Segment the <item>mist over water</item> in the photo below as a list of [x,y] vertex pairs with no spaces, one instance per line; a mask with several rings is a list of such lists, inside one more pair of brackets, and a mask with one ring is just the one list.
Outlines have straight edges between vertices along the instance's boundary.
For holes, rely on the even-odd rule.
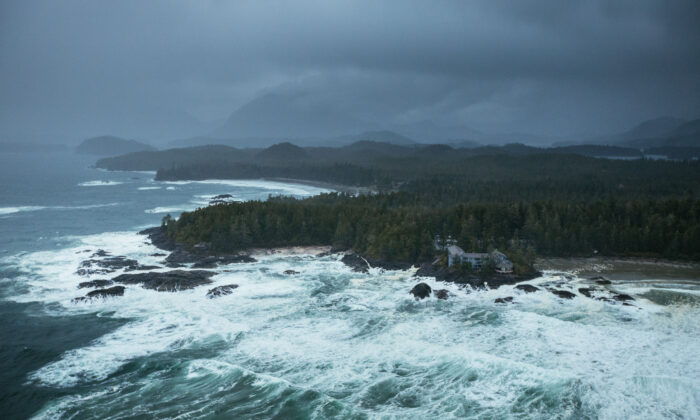
[[[152,174],[96,171],[72,157],[59,160],[17,155],[3,160],[1,202],[0,309],[3,320],[0,330],[0,403],[8,418],[119,418],[123,417],[244,418],[697,418],[700,399],[700,287],[693,276],[674,277],[653,271],[614,278],[613,290],[635,295],[634,307],[578,297],[564,301],[547,292],[524,294],[507,285],[496,290],[476,291],[413,276],[413,272],[371,270],[369,274],[354,273],[333,255],[323,257],[278,254],[258,257],[258,262],[219,267],[211,285],[168,294],[129,285],[122,297],[75,304],[70,300],[86,293],[77,283],[119,274],[81,276],[75,273],[80,263],[99,249],[138,260],[143,265],[159,264],[164,257],[136,231],[159,223],[161,216],[206,205],[210,196],[227,193],[237,200],[265,199],[269,194],[311,195],[324,191],[316,187],[255,181],[154,182]],[[573,291],[590,283],[587,273],[601,268],[554,262],[533,285],[556,282]],[[418,280],[452,292],[450,299],[415,301],[408,292]],[[214,299],[205,298],[208,288],[228,284],[239,284],[233,294]],[[513,295],[515,304],[499,305],[494,299]]]

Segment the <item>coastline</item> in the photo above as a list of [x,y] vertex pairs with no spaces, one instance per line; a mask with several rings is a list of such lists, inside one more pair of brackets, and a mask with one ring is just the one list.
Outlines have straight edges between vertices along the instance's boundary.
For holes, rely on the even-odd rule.
[[367,258],[350,250],[344,250],[334,249],[331,245],[301,246],[293,246],[269,248],[251,248],[236,254],[221,254],[206,252],[206,246],[198,249],[188,249],[182,244],[176,243],[169,238],[163,226],[157,226],[140,231],[139,234],[146,235],[154,246],[162,250],[172,252],[166,259],[174,267],[179,266],[183,263],[194,263],[196,268],[210,268],[221,262],[244,262],[253,261],[258,257],[277,255],[282,256],[309,255],[320,257],[332,254],[343,255],[341,262],[356,272],[368,273],[371,268],[378,268],[388,270],[403,270],[415,269],[413,277],[433,277],[438,281],[469,285],[476,288],[497,288],[503,285],[514,284],[532,279],[541,276],[542,272],[536,271],[529,275],[499,274],[480,275],[472,273],[466,274],[428,263],[382,260]]
[[339,192],[354,194],[371,194],[377,191],[369,187],[361,186],[357,187],[318,181],[300,179],[273,177],[270,178],[261,178],[261,180],[305,185],[321,188],[330,189]]
[[[367,186],[352,186],[328,182],[302,179],[277,177],[264,177],[260,178],[219,178],[223,180],[256,180],[276,182],[292,184],[304,185],[332,190],[338,192],[353,194],[372,194],[377,192],[377,190]],[[159,182],[182,181],[198,181],[198,179],[189,179],[191,178],[180,179],[156,180],[157,170],[132,170],[110,169],[96,166],[94,163],[90,167],[103,172],[129,172],[153,175],[153,180]]]
[[158,226],[138,232],[148,237],[155,247],[172,253],[169,259],[174,263],[193,263],[199,267],[215,265],[219,262],[232,261],[244,262],[267,256],[284,256],[307,255],[321,257],[333,254],[342,255],[341,262],[356,272],[368,273],[371,268],[378,268],[388,270],[404,270],[414,269],[413,277],[432,277],[438,281],[480,288],[496,289],[504,285],[513,285],[543,276],[543,271],[577,271],[581,276],[588,277],[602,276],[622,281],[641,278],[645,279],[664,278],[695,279],[700,276],[700,263],[693,262],[631,257],[608,257],[602,256],[587,258],[565,257],[539,257],[535,264],[536,271],[527,275],[503,274],[493,274],[483,275],[471,273],[462,273],[428,263],[379,260],[367,258],[350,250],[338,250],[329,245],[301,246],[292,246],[269,248],[252,248],[236,254],[224,255],[201,251],[188,251],[185,247],[170,240],[162,227]]

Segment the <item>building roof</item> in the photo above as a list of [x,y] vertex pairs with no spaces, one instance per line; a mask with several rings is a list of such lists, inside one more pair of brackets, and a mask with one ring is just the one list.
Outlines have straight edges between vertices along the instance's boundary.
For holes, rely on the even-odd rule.
[[456,245],[450,245],[446,247],[447,250],[450,255],[461,255],[465,254],[464,250],[458,246]]
[[480,259],[488,257],[488,254],[484,253],[469,253],[465,252],[462,248],[456,245],[450,245],[446,247],[449,255],[454,256],[458,256],[471,259]]

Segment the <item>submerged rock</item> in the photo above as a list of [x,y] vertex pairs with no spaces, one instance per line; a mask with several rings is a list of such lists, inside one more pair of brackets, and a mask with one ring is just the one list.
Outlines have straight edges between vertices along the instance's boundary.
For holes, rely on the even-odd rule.
[[[105,274],[114,272],[120,269],[123,269],[127,271],[144,270],[159,268],[158,266],[143,266],[138,263],[138,261],[121,256],[116,256],[112,257],[106,257],[102,259],[91,259],[83,261],[76,273],[83,276],[97,274]],[[92,256],[98,255],[99,251],[96,253]],[[107,255],[103,253],[99,255]]]
[[104,289],[100,289],[89,292],[86,296],[73,299],[72,302],[75,303],[88,301],[97,298],[103,298],[110,297],[123,296],[125,288],[124,286],[115,286],[110,288]]
[[636,300],[631,296],[626,294],[615,294],[613,297],[614,300],[621,301],[627,301],[632,300],[632,301]]
[[366,260],[357,254],[351,253],[352,254],[347,254],[341,259],[341,263],[342,262],[356,272],[368,273],[370,267]]
[[82,282],[78,284],[78,288],[93,288],[109,286],[109,285],[114,284],[112,280],[103,279],[100,279],[91,281],[83,282]]
[[451,295],[447,289],[441,289],[435,291],[435,296],[439,299],[447,300],[450,295]]
[[115,286],[109,288],[103,289],[99,289],[89,292],[86,296],[91,298],[98,297],[119,296],[123,296],[125,290],[125,286]]
[[430,286],[425,283],[421,282],[414,286],[410,291],[410,292],[415,298],[419,299],[423,299],[431,295],[432,290]]
[[294,275],[301,274],[297,271],[293,270],[289,269],[291,270],[285,270],[284,273],[286,275]]
[[499,298],[495,299],[494,303],[506,304],[507,303],[513,303],[513,297],[506,297],[502,298]]
[[515,286],[515,289],[523,291],[527,293],[531,293],[535,292],[539,290],[540,289],[536,287],[529,284],[520,284]]
[[235,289],[239,287],[237,284],[226,285],[218,286],[214,288],[209,290],[206,295],[207,298],[213,298],[222,296],[232,294]]
[[556,289],[549,289],[550,292],[561,298],[568,299],[572,299],[577,296],[573,293],[568,291]]
[[211,283],[210,277],[214,276],[216,273],[210,271],[200,270],[184,271],[186,270],[175,270],[166,272],[154,272],[131,274],[123,274],[112,279],[115,283],[132,284],[140,284],[145,288],[160,291],[175,292],[175,291],[191,289],[198,286]]

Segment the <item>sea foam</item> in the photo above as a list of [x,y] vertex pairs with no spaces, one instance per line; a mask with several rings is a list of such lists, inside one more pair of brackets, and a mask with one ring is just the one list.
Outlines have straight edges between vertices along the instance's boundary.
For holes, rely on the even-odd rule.
[[[124,296],[76,305],[69,300],[78,295],[76,267],[89,254],[81,251],[99,248],[149,264],[158,264],[157,250],[131,231],[80,237],[72,248],[27,254],[9,261],[27,273],[28,293],[12,299],[49,303],[61,315],[93,312],[131,321],[86,345],[63,353],[58,359],[32,372],[28,378],[34,384],[70,389],[77,385],[101,387],[119,383],[109,394],[94,393],[79,399],[80,389],[44,407],[39,416],[86,415],[95,407],[109,407],[113,415],[125,415],[133,404],[147,404],[150,415],[166,417],[190,411],[206,416],[224,410],[234,418],[245,414],[243,402],[233,403],[227,398],[254,398],[249,404],[304,404],[321,417],[329,395],[353,415],[430,418],[454,415],[468,417],[576,418],[580,417],[627,418],[641,413],[646,417],[695,417],[700,394],[699,307],[691,305],[659,306],[638,296],[632,307],[592,300],[576,293],[587,281],[568,272],[549,271],[528,283],[542,287],[555,282],[577,294],[572,300],[563,300],[544,290],[527,294],[507,285],[495,290],[465,290],[454,284],[413,277],[413,272],[372,269],[369,275],[353,272],[334,255],[318,258],[308,255],[262,255],[257,263],[233,264],[218,268],[212,285],[175,293],[164,293],[129,285]],[[434,289],[447,288],[452,295],[448,300],[415,301],[408,291],[418,281],[425,281]],[[165,393],[174,387],[181,390],[179,405],[157,404],[143,392]],[[207,289],[227,284],[240,285],[231,295],[207,300]],[[184,354],[195,355],[181,368],[151,372],[156,360],[169,361],[163,366],[172,366]],[[118,373],[126,363],[142,366],[149,376]],[[612,286],[620,292],[643,292],[644,287],[618,282]],[[496,304],[495,298],[512,296],[515,304]],[[290,276],[282,274],[290,268],[300,273]],[[113,401],[129,402],[115,406]]]

